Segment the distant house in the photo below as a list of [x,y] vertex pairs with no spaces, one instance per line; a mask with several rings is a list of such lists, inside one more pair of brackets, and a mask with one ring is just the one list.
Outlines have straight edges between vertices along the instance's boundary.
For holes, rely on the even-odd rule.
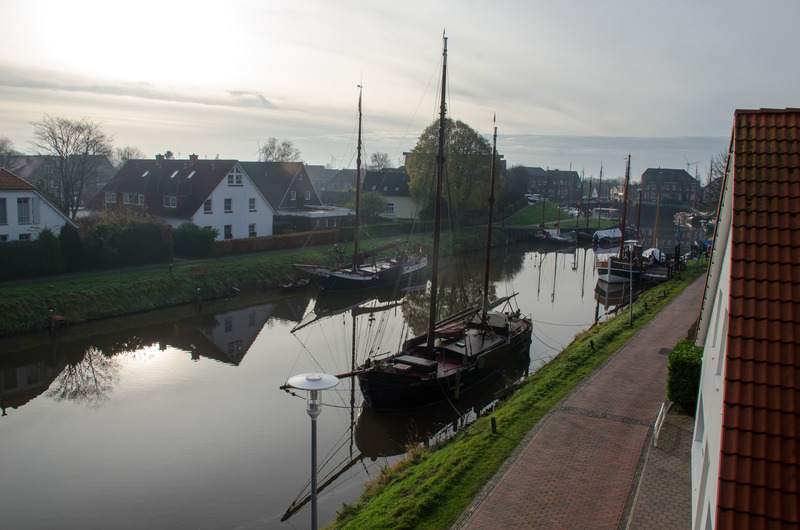
[[49,229],[59,236],[62,227],[67,223],[77,228],[73,221],[31,184],[6,169],[0,169],[0,243],[14,240],[25,241],[37,239],[41,230]]
[[798,528],[800,524],[800,300],[800,217],[797,202],[800,192],[800,109],[778,110],[739,110],[735,112],[730,156],[722,187],[718,219],[696,344],[704,346],[701,377],[692,448],[692,528]]
[[322,202],[311,179],[308,174],[305,164],[301,162],[239,162],[257,187],[267,199],[277,215],[303,217],[308,220],[304,229],[312,230],[318,228],[331,228],[340,226],[351,217],[349,210],[325,205]]
[[194,154],[187,159],[168,159],[158,154],[155,159],[127,161],[106,185],[93,203],[94,208],[116,208],[120,207],[145,208],[175,228],[186,222],[190,222],[202,227],[210,227],[219,231],[218,239],[230,239],[272,235],[275,210],[237,160],[201,160]]
[[419,217],[416,203],[411,199],[409,189],[410,176],[403,170],[385,170],[383,171],[367,171],[362,184],[362,192],[374,191],[380,193],[386,201],[387,207],[385,212],[380,216],[388,219],[409,220],[417,219]]
[[700,184],[686,170],[678,169],[648,168],[641,176],[642,196],[643,201],[656,201],[660,194],[661,201],[668,200],[679,202],[692,202],[699,200]]
[[[54,157],[42,155],[20,155],[14,158],[14,168],[12,172],[39,189],[45,194],[54,197],[58,197],[60,190],[60,184],[56,179],[53,165]],[[89,165],[91,173],[87,179],[87,184],[82,193],[81,205],[88,205],[115,173],[115,168],[106,155],[89,155]]]
[[523,173],[528,177],[528,193],[539,195],[549,200],[564,201],[571,199],[576,200],[581,197],[581,186],[580,177],[576,171],[565,171],[554,169],[543,169],[539,167],[517,167],[512,170]]

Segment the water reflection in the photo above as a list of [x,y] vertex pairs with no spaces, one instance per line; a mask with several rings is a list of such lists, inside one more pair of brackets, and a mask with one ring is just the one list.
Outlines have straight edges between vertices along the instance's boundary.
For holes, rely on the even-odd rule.
[[[0,453],[6,484],[12,484],[0,499],[4,522],[13,528],[72,527],[101,527],[114,520],[120,527],[185,526],[200,527],[277,526],[297,492],[300,511],[308,477],[308,423],[303,406],[276,389],[294,374],[315,371],[344,374],[368,355],[398,347],[403,338],[426,327],[428,306],[425,277],[404,290],[340,296],[324,295],[312,289],[289,293],[281,291],[202,304],[202,312],[190,306],[71,327],[56,337],[34,335],[0,340],[0,401],[4,416],[0,421]],[[545,363],[594,321],[595,300],[589,291],[595,284],[594,251],[580,247],[548,248],[494,248],[490,273],[492,298],[514,294],[522,311],[534,318],[534,339],[529,358],[496,381],[494,387],[453,404],[405,417],[377,415],[363,407],[358,385],[348,378],[326,397],[330,411],[320,417],[321,481],[327,484],[319,500],[320,520],[330,519],[343,502],[355,502],[367,481],[411,445],[450,436],[488,408],[500,389]],[[447,271],[441,283],[442,312],[481,301],[483,256],[478,254]],[[69,449],[71,459],[43,462],[40,455],[58,455]],[[312,314],[328,318],[291,333]],[[132,498],[149,509],[142,511],[127,501]],[[51,508],[47,512],[35,508],[44,502]]]

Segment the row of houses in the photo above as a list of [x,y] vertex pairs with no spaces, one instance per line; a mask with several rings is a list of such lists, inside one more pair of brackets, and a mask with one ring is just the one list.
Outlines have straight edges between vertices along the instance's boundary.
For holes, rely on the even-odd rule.
[[[152,159],[129,160],[115,172],[109,161],[92,164],[97,168],[92,187],[85,193],[87,210],[100,210],[126,207],[146,209],[175,228],[186,222],[218,230],[218,239],[232,239],[273,235],[276,217],[292,216],[302,219],[292,225],[303,230],[333,228],[352,223],[353,212],[343,206],[353,197],[357,172],[351,169],[333,170],[300,162],[254,162],[234,160],[203,159],[191,154],[188,159],[174,159],[158,155]],[[38,223],[38,212],[45,209],[50,223],[65,224],[64,215],[51,211],[54,205],[44,197],[56,194],[57,186],[48,167],[47,156],[23,156],[13,174],[22,178],[14,184],[8,176],[1,193],[27,193],[27,199],[20,202],[17,211],[8,214],[18,198],[7,195],[0,203],[0,241],[35,238],[40,229],[57,227]],[[375,171],[361,170],[362,191],[378,192],[386,201],[385,219],[410,220],[418,218],[419,212],[409,193],[409,177],[404,168]],[[526,167],[512,169],[527,185],[528,191],[558,201],[579,201],[583,191],[583,184],[578,172]],[[694,202],[700,186],[685,170],[647,169],[642,177],[643,200],[667,199]],[[19,222],[9,224],[9,214]],[[36,183],[45,189],[36,190],[32,185]]]

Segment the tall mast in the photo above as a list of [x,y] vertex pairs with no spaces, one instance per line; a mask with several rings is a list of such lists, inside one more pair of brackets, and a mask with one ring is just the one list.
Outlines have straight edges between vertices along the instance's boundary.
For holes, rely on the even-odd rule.
[[447,41],[447,37],[443,35],[443,58],[440,109],[438,150],[437,155],[437,170],[434,227],[433,256],[431,286],[431,294],[428,331],[426,348],[428,352],[432,352],[434,347],[438,282],[438,271],[441,215],[441,204],[443,169],[445,159],[444,150],[444,139],[446,119],[446,106],[445,102],[446,92]]
[[[602,186],[603,166],[601,162],[601,164],[598,187],[598,208],[602,208]],[[598,230],[600,226],[600,215],[598,212]]]
[[484,275],[483,296],[483,304],[482,321],[484,325],[486,324],[489,301],[489,295],[488,291],[489,285],[489,274],[491,247],[493,218],[493,208],[495,200],[494,192],[495,180],[496,159],[497,155],[496,144],[497,138],[496,115],[493,120],[494,126],[492,155],[490,181],[490,187],[488,203],[489,205],[489,213]]
[[357,268],[360,263],[358,252],[358,237],[360,229],[360,179],[362,142],[361,138],[362,128],[362,119],[361,98],[362,86],[358,85],[359,90],[358,111],[358,129],[357,152],[356,194],[355,211],[354,245],[353,266]]
[[627,158],[625,177],[625,181],[623,197],[622,229],[621,232],[622,234],[620,248],[618,255],[620,257],[622,256],[626,237],[626,225],[627,207],[628,193],[630,170],[630,153]]

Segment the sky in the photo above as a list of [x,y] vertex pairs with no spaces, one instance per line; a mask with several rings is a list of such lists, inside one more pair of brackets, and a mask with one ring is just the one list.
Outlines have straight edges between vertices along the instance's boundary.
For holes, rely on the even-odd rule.
[[728,148],[735,109],[800,107],[800,41],[796,29],[800,6],[796,0],[603,0],[493,0],[405,0],[401,2],[354,0],[101,1],[85,0],[0,0],[0,135],[10,138],[19,152],[32,153],[33,123],[47,115],[98,121],[117,147],[136,146],[149,157],[171,150],[176,156],[252,160],[269,137],[292,141],[306,163],[354,169],[359,85],[363,87],[363,137],[365,156],[383,151],[398,165],[424,129],[438,116],[443,31],[448,37],[447,113],[490,138],[495,114],[499,149],[509,167],[520,165],[576,171],[597,178],[602,164],[605,177],[623,177],[628,154],[634,182],[649,167],[687,169],[704,180],[712,157]]

